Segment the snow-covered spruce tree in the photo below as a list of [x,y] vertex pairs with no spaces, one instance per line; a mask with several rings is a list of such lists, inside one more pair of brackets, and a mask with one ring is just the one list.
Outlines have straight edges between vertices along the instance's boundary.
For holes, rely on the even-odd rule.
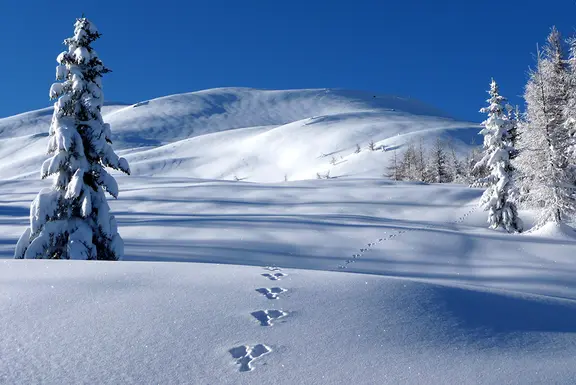
[[518,145],[520,152],[516,161],[516,166],[522,175],[522,191],[526,193],[525,200],[526,204],[539,209],[538,227],[547,222],[561,222],[568,218],[576,211],[574,167],[569,156],[571,140],[566,122],[566,114],[570,97],[569,74],[562,47],[562,40],[557,30],[553,28],[543,52],[538,52],[536,69],[531,72],[525,91],[526,110],[525,119],[519,123]]
[[523,228],[522,222],[518,216],[518,212],[515,201],[518,197],[518,193],[514,183],[514,170],[510,162],[516,153],[509,130],[514,128],[514,123],[507,118],[511,110],[508,106],[504,97],[500,95],[497,83],[492,79],[489,92],[490,97],[487,101],[489,106],[481,109],[480,112],[488,114],[488,118],[481,124],[485,127],[479,132],[484,136],[484,156],[480,162],[490,170],[490,174],[485,180],[488,187],[482,196],[480,203],[484,210],[488,212],[488,222],[491,228],[495,229],[501,227],[510,232],[521,232]]
[[118,186],[115,180],[103,167],[108,167],[130,173],[127,161],[117,156],[111,146],[111,135],[110,126],[102,121],[101,110],[103,99],[101,76],[109,71],[100,60],[90,44],[101,36],[94,25],[84,17],[75,22],[74,36],[65,40],[68,50],[60,54],[57,59],[56,79],[62,82],[52,84],[50,91],[51,100],[57,98],[49,133],[48,154],[52,156],[42,165],[41,178],[53,176],[52,187],[41,191],[30,206],[30,225],[18,242],[15,253],[16,258],[117,260],[123,256],[123,241],[118,233],[115,217],[111,215],[104,191],[116,198],[118,194]]

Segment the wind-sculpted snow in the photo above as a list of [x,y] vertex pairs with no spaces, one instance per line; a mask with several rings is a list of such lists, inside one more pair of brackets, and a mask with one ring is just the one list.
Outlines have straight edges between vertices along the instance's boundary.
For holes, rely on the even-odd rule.
[[[427,144],[431,144],[439,137],[452,143],[458,153],[463,154],[478,135],[477,125],[453,120],[431,107],[414,100],[351,91],[323,89],[276,91],[268,91],[243,88],[223,88],[164,97],[141,102],[131,105],[111,104],[103,108],[103,120],[111,125],[114,147],[124,149],[119,153],[128,157],[134,175],[151,176],[167,176],[271,182],[290,180],[315,179],[317,173],[333,175],[339,177],[380,177],[392,157],[394,149],[401,148],[408,142],[421,139]],[[38,166],[45,158],[45,147],[52,109],[46,109],[0,119],[0,179],[34,177]],[[391,151],[372,154],[366,148],[371,140]],[[360,145],[366,151],[355,155],[356,145]],[[332,158],[340,161],[336,165]]]
[[370,275],[288,269],[290,294],[273,303],[291,311],[289,315],[265,327],[278,312],[259,312],[269,301],[253,290],[258,281],[259,267],[169,263],[119,263],[9,260],[1,263],[0,330],[0,377],[4,383],[89,384],[309,384],[482,384],[573,383],[576,358],[576,304],[571,301],[493,290],[437,285]]
[[[483,190],[454,185],[427,185],[419,183],[397,183],[381,179],[338,179],[266,184],[170,178],[119,177],[118,182],[123,188],[119,199],[109,202],[116,216],[119,230],[125,241],[125,260],[137,261],[208,262],[335,270],[362,249],[369,249],[348,265],[346,271],[378,274],[462,284],[471,284],[576,299],[576,264],[573,257],[576,245],[565,230],[560,238],[556,233],[511,235],[487,229],[484,212],[476,207]],[[19,235],[29,222],[29,205],[39,190],[50,182],[27,180],[3,182],[0,186],[0,257],[11,258]],[[251,289],[280,286],[286,289],[291,277],[286,271],[265,270],[259,285]],[[530,228],[531,212],[522,212],[522,216]]]
[[[439,137],[451,140],[457,152],[462,155],[471,148],[469,144],[479,131],[476,127],[442,119],[401,114],[393,112],[370,113],[369,118],[355,114],[330,116],[330,119],[320,118],[307,119],[280,126],[253,127],[200,136],[148,150],[130,153],[127,157],[136,175],[186,177],[232,180],[236,177],[251,182],[279,182],[285,179],[290,181],[316,178],[318,172],[323,175],[330,171],[331,177],[381,177],[393,158],[395,149],[401,149],[407,142],[423,140],[428,147]],[[371,151],[366,147],[372,139],[381,150]],[[355,153],[356,143],[362,147],[363,152]],[[381,151],[382,145],[388,151]]]
[[[576,361],[576,264],[573,259],[576,242],[568,229],[515,236],[486,229],[484,213],[474,209],[482,191],[461,186],[396,183],[380,179],[344,179],[266,184],[168,178],[118,177],[122,192],[119,200],[110,202],[126,245],[124,262],[1,261],[0,324],[5,325],[0,334],[0,378],[7,383],[203,383],[236,384],[272,383],[445,384],[479,384],[572,383]],[[11,258],[17,238],[28,222],[28,205],[45,181],[3,181],[0,186],[0,257]],[[343,271],[337,267],[362,248],[367,250]],[[90,365],[70,366],[90,355]],[[66,315],[66,327],[54,327]],[[521,213],[530,225],[530,213]]]

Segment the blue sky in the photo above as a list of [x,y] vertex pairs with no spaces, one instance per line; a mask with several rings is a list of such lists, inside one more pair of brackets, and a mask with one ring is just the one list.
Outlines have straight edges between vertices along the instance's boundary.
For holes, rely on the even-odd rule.
[[557,1],[540,2],[511,0],[489,3],[482,1],[413,1],[361,0],[349,1],[329,0],[253,1],[183,1],[135,2],[102,0],[95,2],[53,2],[30,0],[3,2],[0,12],[0,49],[3,54],[0,64],[0,82],[3,95],[0,111],[2,117],[50,105],[48,91],[54,77],[55,58],[63,49],[62,40],[72,34],[74,19],[84,12],[98,27],[104,36],[95,45],[104,63],[114,71],[103,80],[106,100],[133,102],[176,93],[225,86],[241,86],[274,89],[328,87],[355,89],[413,97],[434,105],[458,118],[479,121],[483,118],[477,111],[483,106],[491,76],[500,83],[502,93],[514,103],[520,103],[527,70],[531,64],[537,43],[544,41],[550,27],[555,24],[566,36],[574,31],[575,2]]

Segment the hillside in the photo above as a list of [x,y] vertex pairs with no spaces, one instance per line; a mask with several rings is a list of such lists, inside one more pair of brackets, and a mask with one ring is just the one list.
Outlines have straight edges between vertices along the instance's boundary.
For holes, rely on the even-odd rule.
[[[414,100],[349,91],[324,89],[310,90],[268,91],[238,88],[224,88],[170,96],[141,102],[128,106],[116,104],[105,107],[103,114],[105,120],[111,124],[116,148],[122,149],[131,164],[134,174],[141,176],[166,176],[232,180],[236,178],[256,182],[314,179],[318,173],[339,177],[381,177],[393,155],[393,149],[400,148],[411,140],[423,139],[428,146],[438,137],[451,142],[458,153],[466,152],[473,140],[478,141],[478,127],[474,124],[455,121],[433,108]],[[51,116],[51,109],[44,109],[0,120],[0,177],[7,179],[35,176],[44,156],[47,132]],[[391,151],[372,153],[366,150],[370,140]],[[360,145],[365,151],[355,155],[356,145]]]
[[[30,219],[28,207],[38,192],[52,182],[38,177],[47,141],[50,108],[0,120],[0,383],[53,384],[336,384],[568,384],[576,382],[576,235],[573,228],[548,226],[538,231],[514,235],[487,229],[486,214],[477,207],[482,190],[459,185],[394,182],[381,177],[395,151],[415,139],[431,145],[438,138],[451,141],[456,151],[464,154],[478,135],[477,124],[459,122],[417,101],[338,90],[267,91],[230,88],[175,95],[130,105],[112,104],[106,107],[104,119],[112,124],[118,148],[130,160],[133,176],[118,175],[120,198],[109,200],[125,244],[125,259],[118,262],[13,260],[14,245]],[[388,151],[370,151],[365,148],[371,139]],[[535,214],[525,210],[521,215],[529,229]],[[329,173],[336,178],[316,180],[316,173]]]

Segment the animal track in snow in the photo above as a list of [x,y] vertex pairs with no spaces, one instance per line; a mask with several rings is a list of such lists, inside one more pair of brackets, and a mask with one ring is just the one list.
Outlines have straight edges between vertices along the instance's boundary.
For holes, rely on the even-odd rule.
[[253,371],[252,363],[255,359],[271,352],[272,350],[271,348],[262,344],[258,344],[251,347],[248,345],[244,345],[233,348],[229,350],[232,357],[236,359],[236,363],[240,365],[239,372]]
[[281,310],[261,310],[250,313],[255,318],[260,322],[261,326],[273,326],[272,322],[284,317],[288,315],[288,313]]
[[268,266],[264,267],[265,270],[272,271],[280,271],[282,270],[278,267],[274,266]]
[[[373,246],[384,241],[396,239],[395,238],[409,232],[415,231],[415,229],[401,229],[394,232],[383,238],[379,238],[377,242],[368,243],[366,247],[359,249],[359,253],[353,254],[351,259],[345,260],[343,264],[339,264],[338,267],[340,269],[346,269],[350,264],[355,262],[366,253],[372,250]],[[475,206],[461,216],[456,220],[449,222],[452,224],[458,224],[462,223],[478,209],[478,206]],[[421,228],[425,230],[435,228],[435,225],[426,225]]]
[[272,288],[260,288],[256,289],[256,291],[264,295],[269,299],[278,299],[278,295],[288,290],[278,287],[274,287]]
[[261,275],[271,280],[279,280],[284,277],[288,275],[281,272],[270,274],[272,273],[265,273]]

